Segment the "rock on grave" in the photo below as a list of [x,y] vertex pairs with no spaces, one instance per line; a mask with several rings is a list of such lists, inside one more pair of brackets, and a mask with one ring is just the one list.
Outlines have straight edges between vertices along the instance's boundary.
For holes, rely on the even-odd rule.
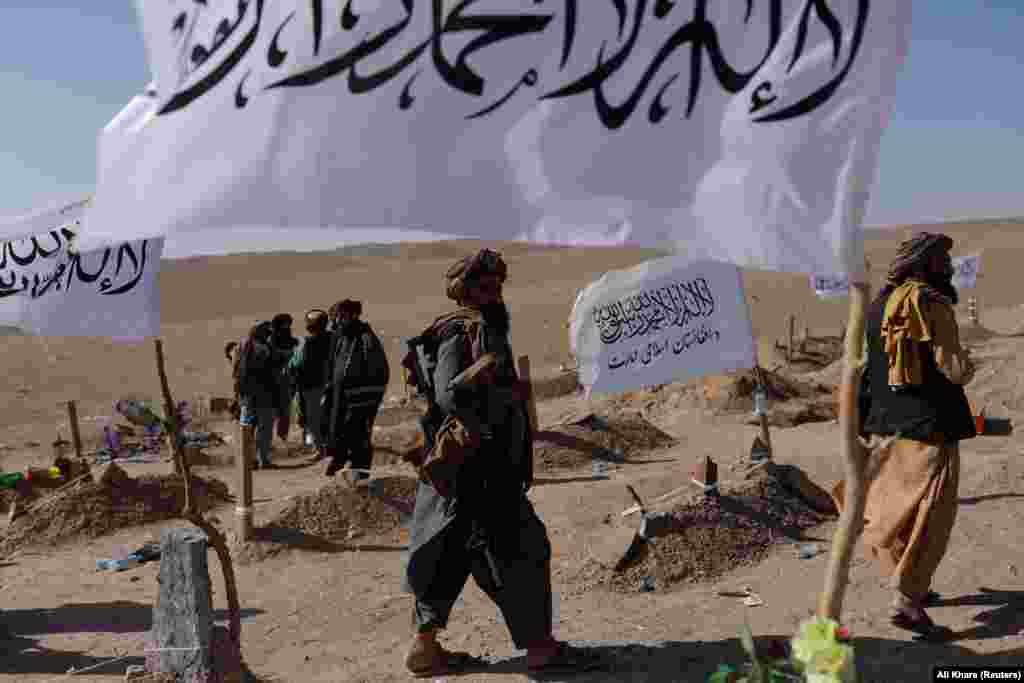
[[199,682],[213,680],[212,663],[213,613],[211,588],[207,559],[208,538],[201,531],[191,528],[175,528],[164,531],[161,540],[161,563],[159,573],[159,591],[153,614],[152,647],[157,651],[149,661],[149,670],[154,673],[173,673],[179,680]]

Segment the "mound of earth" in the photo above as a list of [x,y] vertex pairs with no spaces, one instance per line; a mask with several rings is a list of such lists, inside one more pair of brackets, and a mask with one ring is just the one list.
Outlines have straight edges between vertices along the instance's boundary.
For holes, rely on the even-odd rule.
[[[798,378],[767,370],[762,370],[765,389],[770,405],[768,420],[770,425],[780,427],[791,427],[810,422],[824,422],[838,419],[838,410],[835,395],[835,386],[806,378]],[[754,394],[759,385],[752,369],[729,375],[709,376],[701,381],[699,393],[708,406],[720,413],[753,412]],[[758,418],[749,418],[748,422],[758,424]]]
[[402,457],[407,453],[422,445],[422,433],[417,422],[413,421],[408,421],[399,424],[384,426],[378,424],[373,427],[372,443],[374,451],[373,460],[375,465],[390,465],[402,462]]
[[638,413],[622,413],[607,418],[591,414],[575,421],[538,431],[534,436],[534,451],[535,467],[542,469],[574,468],[591,464],[595,461],[622,462],[643,453],[677,445],[676,440],[650,423]]
[[795,340],[795,346],[790,353],[784,344],[776,341],[775,350],[781,358],[788,359],[787,365],[793,370],[810,371],[826,367],[842,357],[844,341],[840,336],[807,336],[807,337]]
[[[144,475],[134,479],[119,469],[116,477],[103,476],[91,481],[83,481],[34,501],[28,511],[8,526],[0,544],[0,555],[8,556],[24,548],[42,545],[56,545],[79,537],[94,538],[128,527],[178,518],[185,505],[184,481],[180,475]],[[205,511],[233,499],[226,484],[214,478],[204,478],[192,475],[193,493],[197,507]]]
[[360,536],[380,537],[395,533],[412,513],[418,480],[412,477],[391,476],[374,479],[365,487],[353,487],[347,484],[330,484],[311,494],[297,497],[278,515],[271,520],[267,527],[297,530],[326,540],[348,540]]
[[800,539],[805,532],[830,518],[818,512],[775,477],[761,471],[751,480],[723,493],[718,497],[704,497],[684,503],[672,510],[668,532],[654,540],[655,550],[644,544],[634,558],[618,572],[590,557],[572,579],[574,593],[596,588],[620,592],[636,592],[652,582],[657,590],[665,590],[682,583],[694,583],[713,580],[739,567],[753,565],[764,559],[773,545]]

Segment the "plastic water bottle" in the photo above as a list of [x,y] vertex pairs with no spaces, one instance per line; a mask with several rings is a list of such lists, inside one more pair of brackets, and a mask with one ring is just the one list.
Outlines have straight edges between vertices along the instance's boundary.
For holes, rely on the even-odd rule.
[[123,559],[116,560],[112,559],[107,559],[97,560],[97,570],[102,571],[122,571],[136,567],[142,564],[141,559],[135,555],[130,555]]

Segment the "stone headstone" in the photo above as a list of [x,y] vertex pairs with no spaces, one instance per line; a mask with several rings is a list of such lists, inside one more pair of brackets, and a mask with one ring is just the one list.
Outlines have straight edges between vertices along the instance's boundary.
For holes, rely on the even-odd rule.
[[212,642],[214,625],[211,587],[207,559],[208,540],[202,532],[193,528],[175,528],[164,531],[161,538],[161,561],[159,573],[159,591],[153,615],[152,646],[155,651],[151,667],[152,673],[173,673],[178,680],[198,682],[212,680]]

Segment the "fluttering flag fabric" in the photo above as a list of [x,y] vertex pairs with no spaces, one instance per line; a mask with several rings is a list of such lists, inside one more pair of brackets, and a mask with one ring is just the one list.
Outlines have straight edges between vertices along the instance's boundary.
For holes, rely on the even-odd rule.
[[793,272],[855,272],[863,266],[862,219],[909,34],[911,0],[752,0],[741,2],[626,0],[481,0],[476,2],[335,0],[173,0],[136,2],[156,91],[136,101],[129,123],[109,126],[101,133],[97,202],[83,233],[83,247],[188,232],[270,227],[280,230],[335,229],[346,242],[373,242],[376,229],[566,245],[622,245],[673,248],[688,256]]
[[[0,242],[0,324],[41,336],[82,336],[129,340],[160,335],[160,306],[157,274],[159,270],[164,238],[145,239],[87,251],[79,251],[74,247],[79,222],[67,222],[59,214],[51,214],[50,230],[27,237]],[[30,228],[40,228],[39,212],[31,218]]]
[[70,225],[78,223],[93,200],[89,197],[77,197],[68,201],[59,201],[41,209],[36,210],[24,215],[0,218],[0,240],[15,240],[23,238],[30,238],[50,231],[57,227]]
[[749,310],[745,297],[739,268],[735,265],[708,261],[691,262],[684,257],[672,256],[646,262],[631,269],[609,272],[583,290],[576,302],[570,318],[570,345],[576,355],[579,382],[591,392],[619,392],[711,374],[755,367],[756,350]]
[[976,287],[977,283],[977,278],[980,273],[981,258],[981,254],[974,254],[960,257],[953,259],[954,272],[953,285],[957,290],[970,289]]
[[[973,288],[977,285],[977,278],[980,271],[981,254],[973,254],[952,258],[954,271],[953,286],[958,290]],[[845,275],[810,275],[810,286],[818,297],[822,299],[833,299],[847,296],[849,292],[849,277]]]

